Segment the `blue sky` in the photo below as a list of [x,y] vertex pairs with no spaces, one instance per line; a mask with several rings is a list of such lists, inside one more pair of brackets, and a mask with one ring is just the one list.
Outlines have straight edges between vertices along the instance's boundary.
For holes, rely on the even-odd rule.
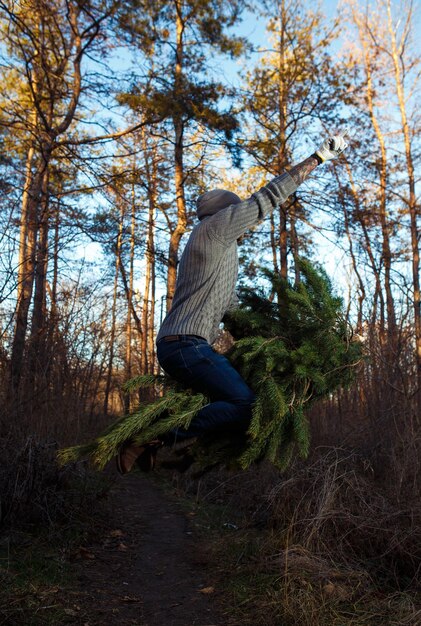
[[[349,270],[349,259],[346,249],[342,249],[339,242],[334,242],[334,234],[328,232],[324,234],[314,234],[317,259],[326,269],[341,295],[346,296],[348,291],[351,272]],[[237,34],[245,37],[259,47],[267,47],[267,36],[265,30],[265,20],[249,12],[244,15],[241,23],[232,30]],[[238,61],[231,61],[215,59],[215,70],[218,76],[223,77],[231,83],[238,85],[240,64],[244,63],[244,60]],[[321,6],[327,18],[333,18],[336,14],[337,8],[339,3],[335,0],[325,0]],[[95,246],[89,246],[86,252],[90,257],[95,258],[99,249]],[[294,156],[296,161],[307,155],[297,154]],[[420,35],[420,20],[418,14],[417,31]],[[116,64],[121,71],[124,64],[120,61]],[[250,62],[254,63],[256,59],[254,54]],[[123,125],[125,121],[123,119],[116,123]],[[311,188],[311,180],[308,184]]]

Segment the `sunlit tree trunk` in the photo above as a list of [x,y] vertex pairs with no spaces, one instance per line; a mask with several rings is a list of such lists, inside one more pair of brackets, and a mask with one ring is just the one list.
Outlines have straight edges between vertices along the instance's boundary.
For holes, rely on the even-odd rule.
[[406,109],[406,99],[404,87],[404,73],[406,69],[405,65],[404,48],[411,25],[412,15],[412,4],[409,5],[403,32],[400,43],[398,45],[396,31],[393,25],[391,6],[391,1],[387,0],[388,29],[390,40],[390,51],[393,63],[396,91],[401,119],[401,131],[404,141],[407,174],[408,194],[407,204],[410,217],[411,245],[412,255],[412,268],[414,299],[414,311],[416,355],[416,361],[418,376],[418,386],[421,391],[421,312],[420,279],[419,234],[417,219],[417,201],[415,189],[415,175],[413,147]]
[[363,307],[366,297],[366,293],[364,283],[359,268],[359,264],[356,257],[354,249],[353,236],[350,227],[347,209],[344,205],[343,211],[344,215],[344,222],[345,232],[348,242],[348,246],[350,254],[353,271],[357,279],[358,285],[358,304],[356,328],[357,332],[361,332],[363,323]]
[[47,168],[44,174],[42,185],[42,196],[40,200],[40,213],[38,223],[39,234],[38,238],[35,265],[35,285],[33,303],[31,331],[31,350],[36,353],[38,361],[40,363],[42,348],[42,336],[46,329],[46,283],[48,260],[49,213],[49,202],[48,187],[49,173]]
[[[148,340],[149,330],[148,325],[149,317],[150,297],[151,275],[151,260],[149,254],[149,250],[147,249],[146,257],[145,280],[145,287],[143,295],[142,310],[142,326],[143,332],[141,342],[141,369],[142,373],[148,373],[149,369],[148,356],[147,352],[148,346]],[[148,238],[148,249],[149,247],[149,236]]]
[[12,388],[17,391],[21,380],[26,335],[29,318],[29,310],[34,286],[36,253],[38,237],[38,213],[42,182],[45,172],[45,167],[28,178],[25,188],[29,190],[25,201],[22,222],[27,225],[22,225],[26,232],[26,242],[23,246],[22,258],[20,262],[19,297],[16,307],[16,322],[12,346],[11,367]]
[[380,334],[384,337],[385,327],[385,306],[382,288],[382,283],[380,275],[380,269],[377,265],[368,230],[365,220],[364,209],[361,205],[358,189],[357,190],[351,168],[348,163],[346,166],[350,183],[350,187],[355,209],[354,215],[354,219],[359,222],[362,230],[364,242],[363,246],[367,254],[375,283],[375,290],[373,298],[373,302],[371,318],[371,325],[377,324],[377,304],[379,301],[380,307],[380,313],[379,326]]
[[[366,292],[364,282],[359,267],[359,263],[355,252],[354,243],[354,237],[351,228],[347,204],[343,202],[344,227],[349,249],[353,271],[357,279],[358,285],[358,300],[357,321],[356,328],[357,332],[361,332],[363,324],[363,308],[366,297]],[[335,167],[334,172],[339,188],[341,188],[341,184],[337,168]],[[353,190],[354,201],[359,199],[355,192],[355,186]],[[348,164],[348,171],[351,177],[351,186],[353,183],[351,171]],[[358,213],[360,209],[359,204],[356,208]]]
[[[185,181],[184,176],[184,121],[177,115],[173,117],[175,136],[174,156],[175,172],[175,191],[176,197],[177,219],[175,227],[172,231],[170,237],[168,259],[167,290],[166,302],[167,304],[167,311],[171,306],[172,300],[175,289],[176,282],[179,248],[181,239],[186,230],[187,222],[187,216],[184,191],[184,185]],[[174,88],[176,93],[181,93],[183,74],[183,59],[184,49],[183,37],[185,25],[182,13],[183,5],[182,0],[175,0],[176,12],[176,52]]]
[[299,260],[299,244],[297,232],[296,227],[296,216],[295,212],[298,205],[298,200],[294,200],[296,201],[291,204],[289,211],[290,217],[290,233],[291,247],[292,253],[294,260],[294,283],[297,287],[300,281]]
[[[22,296],[27,256],[28,217],[29,215],[29,206],[33,175],[32,170],[35,151],[32,143],[27,153],[25,172],[25,178],[22,196],[20,223],[19,254],[18,261],[17,295],[17,300],[18,306]],[[36,119],[36,115],[34,111],[33,115],[35,124]]]
[[387,197],[387,185],[388,181],[387,170],[387,157],[385,140],[375,111],[372,67],[376,53],[370,38],[370,26],[364,18],[354,10],[353,15],[358,29],[363,52],[363,59],[366,78],[366,99],[369,116],[377,139],[380,151],[378,168],[379,182],[379,200],[378,205],[382,236],[382,257],[384,269],[384,286],[386,297],[387,325],[387,333],[389,346],[393,346],[396,336],[396,320],[394,300],[392,291],[391,274],[392,257],[390,240],[391,236],[391,224],[388,218]]
[[155,369],[155,309],[156,287],[156,268],[155,245],[155,222],[156,206],[158,194],[158,175],[157,168],[158,164],[157,145],[153,144],[150,168],[151,191],[149,201],[147,253],[150,265],[150,292],[147,325],[148,330],[147,337],[147,351],[148,369],[149,373],[154,373]]
[[105,416],[108,416],[109,398],[111,389],[113,369],[115,350],[116,327],[117,313],[118,281],[118,277],[120,272],[121,256],[123,237],[124,207],[124,201],[121,205],[118,232],[115,253],[115,268],[113,294],[111,316],[111,326],[109,340],[109,355],[104,398],[104,406],[103,411]]
[[272,212],[270,215],[270,239],[272,258],[273,271],[277,274],[279,273],[278,254],[278,248],[276,236],[276,228],[274,215]]
[[148,335],[148,355],[149,369],[150,373],[155,373],[156,366],[155,349],[155,309],[156,287],[156,270],[155,266],[156,264],[154,246],[154,234],[152,231],[151,248],[152,259],[151,262],[151,288],[149,312],[148,325],[149,332]]
[[58,318],[57,300],[58,290],[58,285],[59,269],[58,265],[59,257],[60,231],[60,202],[58,199],[53,213],[54,223],[54,232],[52,258],[52,276],[51,289],[49,290],[50,302],[51,300],[48,329],[48,345],[52,346],[54,341],[54,337],[57,330]]
[[[132,377],[132,315],[131,304],[133,300],[134,272],[135,243],[136,225],[136,207],[135,186],[133,181],[132,184],[131,213],[130,240],[129,269],[129,279],[127,299],[128,303],[126,321],[126,338],[125,361],[125,375],[127,381]],[[124,399],[124,409],[126,413],[129,413],[131,409],[131,402],[130,393],[126,393]]]
[[[286,56],[285,26],[287,22],[287,16],[285,4],[285,0],[281,0],[278,5],[279,9],[279,15],[280,27],[278,43],[278,130],[278,143],[279,143],[277,168],[276,174],[281,174],[287,164],[286,128],[287,114],[287,86],[285,82]],[[280,275],[286,279],[288,275],[288,242],[287,211],[285,205],[279,206],[279,238],[280,260]]]
[[152,373],[154,369],[153,357],[154,351],[153,347],[154,341],[154,315],[155,309],[154,305],[155,291],[155,248],[154,241],[155,219],[158,183],[157,178],[157,156],[156,143],[148,147],[146,138],[144,139],[145,168],[148,184],[148,214],[147,233],[146,254],[145,287],[143,300],[142,321],[143,334],[141,345],[141,354],[142,370],[146,373]]

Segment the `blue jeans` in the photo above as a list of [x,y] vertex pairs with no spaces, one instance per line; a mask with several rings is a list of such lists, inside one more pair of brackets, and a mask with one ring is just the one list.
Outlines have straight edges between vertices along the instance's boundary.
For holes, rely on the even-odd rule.
[[192,335],[181,335],[178,341],[159,341],[157,345],[157,356],[162,369],[170,376],[185,386],[208,396],[211,402],[202,408],[193,419],[188,429],[178,428],[171,432],[172,442],[200,436],[211,431],[224,433],[245,432],[250,422],[255,395],[242,378],[229,362],[227,358],[213,350],[206,340]]

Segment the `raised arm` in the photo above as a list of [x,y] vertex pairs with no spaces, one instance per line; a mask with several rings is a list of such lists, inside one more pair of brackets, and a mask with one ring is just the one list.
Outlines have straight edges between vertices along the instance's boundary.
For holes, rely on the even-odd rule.
[[315,153],[286,172],[276,177],[249,198],[238,204],[230,206],[207,218],[208,227],[213,235],[222,242],[228,244],[237,239],[249,229],[255,226],[267,215],[286,200],[319,164],[339,156],[347,146],[344,135],[337,135],[325,140]]
[[305,181],[310,174],[320,163],[317,158],[314,154],[298,164],[294,165],[291,169],[288,170],[289,174],[292,178],[297,186],[298,187],[301,183]]

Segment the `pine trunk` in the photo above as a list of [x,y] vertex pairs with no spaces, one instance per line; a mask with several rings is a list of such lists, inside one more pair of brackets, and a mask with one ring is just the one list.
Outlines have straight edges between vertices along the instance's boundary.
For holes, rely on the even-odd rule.
[[[132,376],[132,317],[131,304],[133,300],[134,272],[135,241],[136,227],[136,211],[135,190],[135,186],[133,181],[132,186],[131,217],[130,236],[129,276],[127,300],[126,331],[125,369],[125,374],[126,380],[130,380]],[[131,408],[131,400],[130,393],[126,393],[124,397],[124,410],[126,414],[130,412]]]
[[[179,245],[182,237],[186,230],[187,224],[187,216],[184,191],[184,165],[183,161],[184,153],[184,122],[178,117],[174,117],[175,144],[174,151],[175,173],[175,191],[176,197],[177,219],[176,225],[170,236],[168,259],[167,290],[166,301],[167,311],[170,309],[175,289],[177,272]],[[176,52],[175,75],[174,85],[176,93],[180,93],[182,89],[183,69],[183,45],[184,23],[182,13],[182,4],[181,0],[175,0],[176,10]]]
[[[358,301],[357,322],[356,329],[359,334],[362,330],[363,316],[363,307],[366,297],[366,293],[364,283],[360,272],[358,268],[358,263],[354,248],[354,239],[351,231],[351,227],[346,203],[344,201],[343,205],[344,223],[345,233],[348,241],[348,245],[352,264],[353,271],[358,281]],[[335,176],[340,189],[340,180],[336,167],[335,169]]]
[[16,307],[16,323],[12,346],[11,369],[12,388],[16,392],[19,387],[22,373],[26,334],[28,326],[30,304],[32,299],[35,275],[35,264],[38,234],[38,215],[42,181],[45,169],[32,174],[29,168],[27,168],[27,178],[25,182],[25,192],[22,204],[22,213],[21,228],[25,230],[26,240],[20,252],[20,259],[19,296]]
[[[287,88],[284,77],[286,64],[286,47],[289,43],[285,41],[285,28],[288,18],[285,4],[285,0],[281,0],[279,7],[280,33],[278,44],[278,75],[279,79],[278,86],[279,91],[278,102],[278,138],[279,144],[277,170],[276,175],[281,174],[284,170],[287,163],[286,130],[287,116],[287,101],[288,95],[286,91]],[[280,261],[280,275],[287,280],[288,272],[288,247],[287,212],[285,206],[279,206],[279,239]]]
[[355,209],[355,218],[359,223],[362,229],[364,240],[364,246],[368,256],[370,265],[375,281],[375,290],[373,298],[373,303],[371,321],[372,326],[377,324],[377,302],[380,301],[380,315],[379,326],[380,334],[383,338],[385,330],[385,310],[381,279],[380,278],[380,271],[377,266],[368,231],[365,221],[359,195],[354,182],[352,171],[348,163],[347,166],[347,171],[350,183],[350,187]]
[[279,267],[277,255],[278,253],[278,248],[276,238],[276,231],[275,220],[273,212],[271,212],[270,217],[270,238],[272,257],[272,261],[273,269],[276,274],[279,274]]
[[119,228],[116,246],[115,263],[115,269],[112,306],[111,325],[109,344],[109,352],[108,367],[107,371],[103,411],[105,416],[108,416],[109,399],[111,388],[113,368],[115,349],[114,351],[114,346],[116,334],[116,317],[117,307],[118,285],[118,278],[120,270],[123,228],[124,214],[124,203],[122,202],[121,206]]
[[374,111],[372,78],[370,61],[368,57],[368,50],[364,48],[367,82],[367,99],[369,114],[380,148],[380,161],[378,169],[379,175],[379,190],[380,194],[379,203],[379,212],[382,235],[382,256],[385,274],[384,283],[386,298],[387,324],[387,333],[389,346],[393,346],[396,336],[396,321],[394,301],[392,293],[391,280],[391,265],[392,259],[390,243],[391,225],[387,217],[387,157],[384,137],[377,118]]
[[49,209],[48,185],[49,173],[47,168],[43,176],[40,206],[40,214],[38,224],[39,235],[38,238],[35,265],[34,292],[30,344],[32,353],[31,362],[31,377],[35,377],[39,366],[42,370],[44,366],[43,351],[44,345],[43,338],[46,328],[46,282],[48,262]]
[[[387,5],[389,36],[391,41],[391,51],[394,68],[396,90],[401,118],[401,130],[404,140],[408,188],[408,207],[410,218],[413,286],[414,296],[415,351],[415,356],[418,380],[418,388],[421,393],[421,311],[420,278],[419,233],[417,221],[417,200],[415,190],[415,177],[413,151],[406,109],[406,103],[404,89],[404,79],[401,72],[402,54],[407,36],[402,35],[402,46],[398,49],[396,38],[396,33],[393,27],[390,0],[388,0]],[[412,13],[408,16],[407,25],[409,24]]]

